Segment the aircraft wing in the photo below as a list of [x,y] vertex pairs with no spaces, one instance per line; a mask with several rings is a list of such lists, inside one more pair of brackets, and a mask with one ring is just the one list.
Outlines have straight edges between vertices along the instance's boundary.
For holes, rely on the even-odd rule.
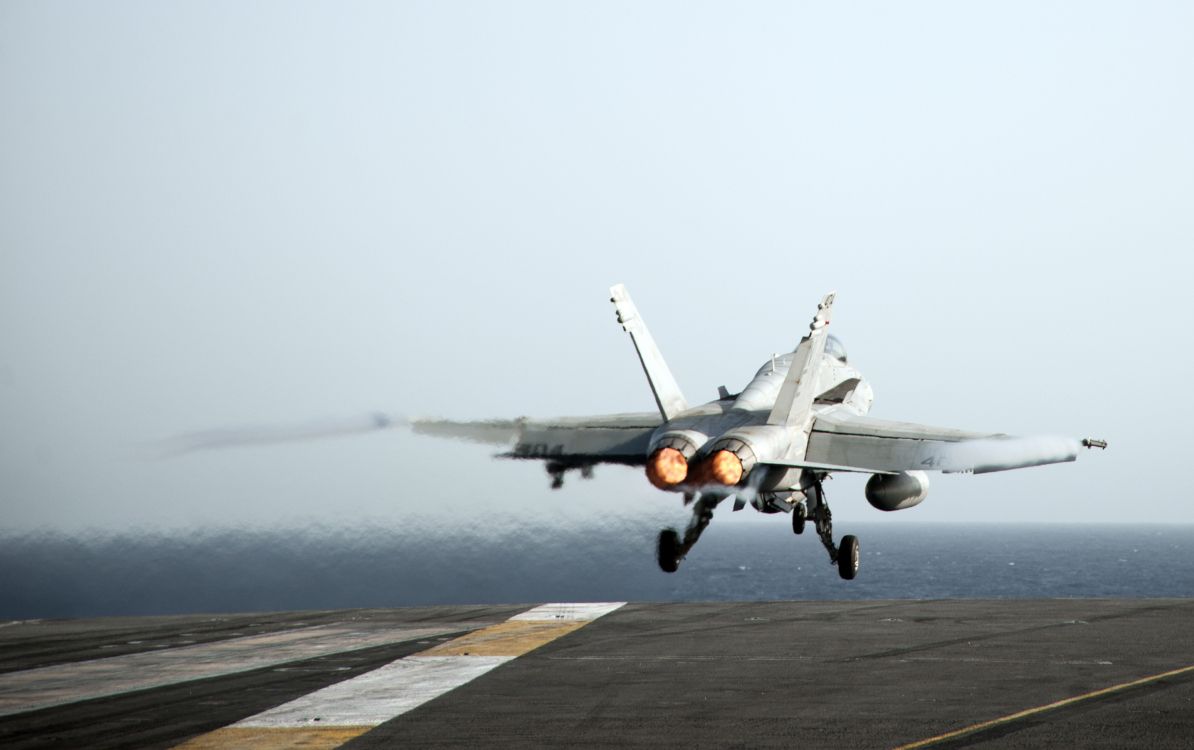
[[155,452],[161,457],[176,456],[205,450],[244,446],[259,446],[323,439],[405,427],[416,433],[512,447],[503,457],[535,459],[544,459],[564,467],[582,467],[599,463],[644,464],[651,434],[663,420],[658,413],[636,413],[539,420],[528,418],[505,420],[459,421],[434,418],[410,418],[390,413],[377,412],[354,417],[323,419],[286,425],[247,426],[188,433],[159,442]]
[[1079,440],[1062,437],[1014,437],[997,433],[983,433],[874,419],[836,410],[819,415],[814,421],[805,457],[808,462],[845,467],[857,471],[894,472],[916,470],[936,470],[948,473],[959,472],[986,473],[1075,460],[1081,444]]
[[411,430],[417,433],[513,447],[502,457],[527,459],[544,459],[567,465],[581,466],[602,463],[641,465],[645,463],[648,444],[652,433],[663,421],[658,413],[631,413],[587,417],[540,420],[525,418],[510,420],[464,421],[416,418],[410,420]]

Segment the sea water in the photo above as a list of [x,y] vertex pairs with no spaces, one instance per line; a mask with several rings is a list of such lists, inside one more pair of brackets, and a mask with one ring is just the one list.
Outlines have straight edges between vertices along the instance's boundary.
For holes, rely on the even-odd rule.
[[855,581],[841,580],[812,529],[796,537],[784,517],[773,523],[712,525],[674,574],[661,573],[655,561],[655,529],[633,524],[580,529],[531,525],[489,533],[482,529],[383,526],[278,530],[98,533],[75,535],[44,533],[0,536],[0,619],[406,606],[436,604],[605,600],[628,601],[756,601],[760,600],[1093,597],[1194,597],[1194,525],[985,525],[859,523],[842,530],[861,537],[861,569]]

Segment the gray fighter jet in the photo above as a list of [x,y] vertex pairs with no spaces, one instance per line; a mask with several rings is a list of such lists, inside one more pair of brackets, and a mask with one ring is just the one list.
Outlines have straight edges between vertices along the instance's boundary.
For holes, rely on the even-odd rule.
[[823,297],[805,335],[790,354],[769,358],[742,391],[734,395],[721,386],[718,400],[690,407],[624,286],[610,289],[618,321],[632,338],[659,412],[545,420],[518,419],[478,422],[414,419],[408,421],[414,432],[513,446],[503,457],[544,461],[554,488],[562,487],[565,473],[574,469],[589,478],[596,464],[644,466],[647,480],[659,490],[680,493],[693,516],[683,535],[665,528],[658,537],[658,564],[665,571],[673,573],[697,541],[720,503],[732,499],[735,511],[750,505],[762,513],[790,513],[794,533],[801,534],[809,520],[843,579],[854,579],[859,568],[859,541],[849,534],[836,543],[822,481],[832,472],[871,473],[865,489],[866,500],[878,510],[895,511],[918,505],[927,496],[929,471],[983,473],[1075,460],[1081,447],[1106,447],[1105,441],[1049,437],[1019,438],[868,418],[873,399],[872,387],[848,361],[842,342],[828,334],[835,294]]
[[868,418],[873,399],[872,387],[849,363],[842,343],[828,332],[835,294],[823,297],[805,335],[790,354],[770,357],[741,392],[732,394],[720,386],[718,399],[696,407],[688,404],[624,286],[610,289],[618,321],[632,337],[659,411],[549,420],[458,421],[370,415],[362,420],[322,422],[295,427],[221,430],[183,435],[164,446],[169,455],[216,447],[311,439],[407,426],[417,433],[511,446],[501,457],[544,461],[554,489],[562,487],[566,473],[575,470],[588,479],[597,463],[642,466],[650,483],[661,490],[680,493],[693,516],[683,535],[665,528],[658,537],[658,562],[663,571],[674,572],[706,528],[718,504],[731,499],[735,511],[750,505],[762,513],[791,513],[793,532],[801,534],[810,520],[842,578],[854,579],[859,567],[859,539],[847,534],[836,544],[822,481],[832,472],[869,473],[865,497],[878,510],[895,511],[916,506],[927,496],[929,471],[983,473],[1075,460],[1081,447],[1106,448],[1104,440],[1051,437],[1019,438]]

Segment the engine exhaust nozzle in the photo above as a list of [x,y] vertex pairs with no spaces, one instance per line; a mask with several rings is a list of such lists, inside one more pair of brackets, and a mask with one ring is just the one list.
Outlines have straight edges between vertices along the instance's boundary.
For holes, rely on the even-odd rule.
[[718,483],[730,486],[737,485],[742,479],[744,471],[742,461],[735,453],[724,449],[713,452],[708,461],[708,469],[710,478]]
[[646,475],[651,484],[660,489],[671,489],[685,480],[688,475],[688,462],[682,452],[674,448],[666,447],[657,450],[649,457],[646,466]]

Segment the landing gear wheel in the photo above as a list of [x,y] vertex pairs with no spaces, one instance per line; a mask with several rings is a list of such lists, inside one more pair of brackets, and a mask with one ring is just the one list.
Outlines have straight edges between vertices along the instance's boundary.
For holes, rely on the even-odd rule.
[[793,508],[792,515],[792,527],[794,534],[801,535],[805,529],[807,519],[808,515],[807,508],[804,503],[800,503]]
[[837,565],[839,574],[843,580],[851,580],[855,578],[860,566],[860,555],[858,538],[853,535],[847,535],[842,538],[837,554]]
[[678,533],[673,529],[664,529],[659,535],[657,549],[657,557],[659,566],[664,572],[673,573],[677,571],[680,558],[680,539]]

